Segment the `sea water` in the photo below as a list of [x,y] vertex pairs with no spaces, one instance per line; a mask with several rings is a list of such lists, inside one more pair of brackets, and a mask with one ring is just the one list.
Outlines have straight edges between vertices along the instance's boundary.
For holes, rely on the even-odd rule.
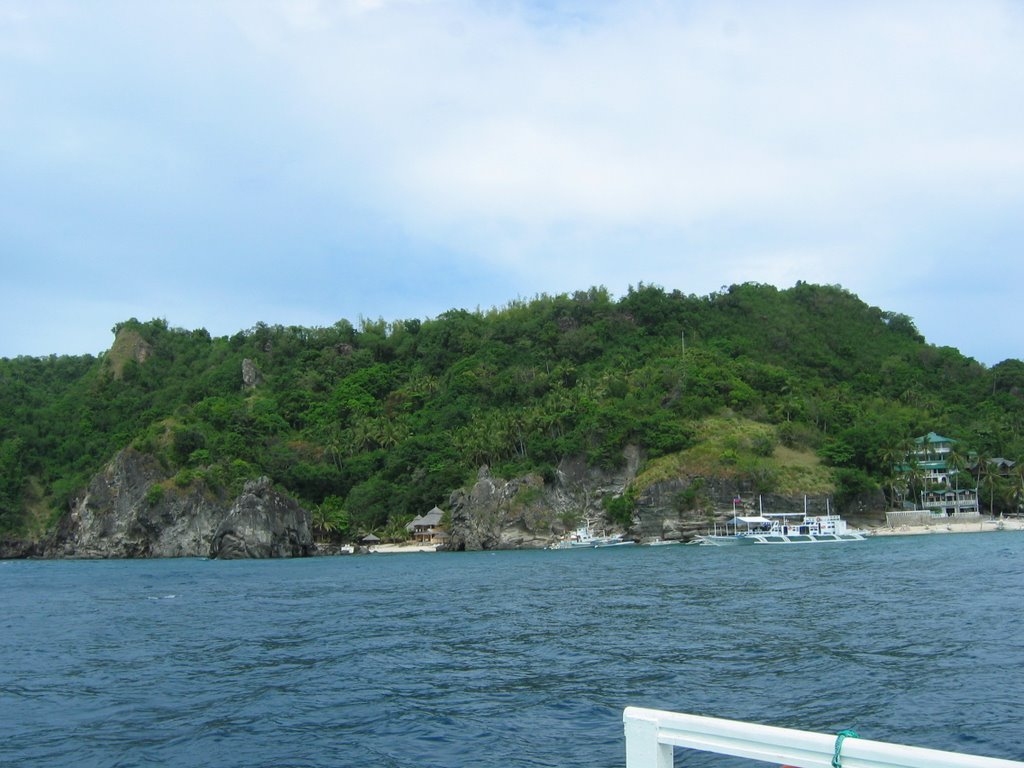
[[[620,766],[625,764],[621,712],[629,704],[826,732],[852,727],[866,738],[1024,760],[1020,723],[1024,691],[1024,533],[875,538],[864,543],[741,548],[637,547],[590,550],[375,555],[271,561],[0,561],[0,764],[35,766]],[[684,765],[721,765],[721,759],[688,753]]]

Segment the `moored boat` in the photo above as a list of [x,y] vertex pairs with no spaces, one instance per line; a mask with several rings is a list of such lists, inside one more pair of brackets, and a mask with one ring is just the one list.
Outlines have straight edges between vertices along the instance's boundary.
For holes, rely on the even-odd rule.
[[829,512],[824,515],[794,514],[790,513],[762,514],[755,516],[736,516],[727,524],[725,533],[712,533],[696,537],[698,544],[709,546],[726,546],[756,544],[805,544],[850,542],[867,540],[863,532],[850,528],[840,515]]
[[588,522],[550,545],[547,549],[560,549],[597,548],[633,545],[635,541],[624,539],[621,535],[601,536],[595,535],[589,522]]

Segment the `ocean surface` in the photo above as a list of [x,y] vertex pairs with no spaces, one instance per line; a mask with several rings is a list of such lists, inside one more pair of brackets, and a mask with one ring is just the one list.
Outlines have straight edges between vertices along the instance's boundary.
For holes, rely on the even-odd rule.
[[[0,561],[0,766],[29,766],[588,766],[624,766],[622,708],[637,705],[827,732],[853,727],[865,738],[1024,760],[1024,533],[996,533],[880,538],[857,544],[719,549],[689,546],[612,548],[603,550],[379,555],[268,561]],[[696,753],[678,754],[677,765],[754,765]]]

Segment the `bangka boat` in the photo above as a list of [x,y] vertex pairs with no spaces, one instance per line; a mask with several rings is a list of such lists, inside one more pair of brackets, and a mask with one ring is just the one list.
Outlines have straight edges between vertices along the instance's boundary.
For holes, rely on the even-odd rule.
[[837,514],[811,515],[799,513],[779,513],[735,517],[727,524],[725,533],[712,533],[696,537],[698,544],[706,546],[725,546],[755,544],[805,544],[850,542],[867,540],[863,532],[848,527],[847,523]]
[[563,537],[547,548],[552,549],[600,548],[605,547],[634,545],[635,541],[624,539],[621,535],[603,536],[595,536],[589,522]]
[[866,540],[865,533],[850,528],[840,515],[833,513],[826,498],[826,514],[813,514],[808,512],[808,500],[805,495],[803,513],[764,513],[761,507],[761,500],[758,496],[758,515],[736,515],[737,506],[742,500],[736,497],[733,503],[734,516],[725,526],[723,534],[717,531],[696,537],[692,542],[705,546],[728,546],[754,544],[800,544],[849,542]]

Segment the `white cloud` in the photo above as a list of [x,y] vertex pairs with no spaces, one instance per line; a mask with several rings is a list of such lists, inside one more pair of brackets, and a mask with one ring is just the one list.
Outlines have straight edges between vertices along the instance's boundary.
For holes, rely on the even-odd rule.
[[[432,314],[454,305],[488,305],[522,295],[605,284],[615,292],[642,280],[701,294],[733,281],[842,283],[871,302],[913,315],[923,283],[962,267],[1014,277],[1008,254],[1024,197],[1024,11],[1014,2],[862,3],[619,3],[329,2],[263,0],[214,4],[108,5],[88,16],[67,3],[11,3],[0,18],[0,73],[10,85],[0,90],[0,138],[19,152],[0,162],[0,181],[27,189],[18,215],[0,213],[7,253],[79,252],[85,261],[101,252],[126,260],[150,251],[154,282],[168,282],[160,262],[172,256],[178,270],[244,271],[246,288],[277,281],[273,270],[286,259],[293,291],[301,293],[303,274],[313,294],[326,279],[348,287],[322,315],[378,315],[381,262],[405,274],[459,273],[444,292],[387,297],[403,316]],[[990,308],[999,306],[1007,281],[977,288]],[[943,344],[961,329],[937,320],[929,338]],[[1015,354],[1023,338],[1010,341],[1003,357]]]
[[[427,16],[379,14],[372,22],[337,21],[328,36],[292,41],[297,50],[278,51],[329,126],[336,126],[375,173],[368,190],[424,227],[512,221],[528,226],[594,220],[605,226],[656,224],[679,227],[719,216],[800,218],[850,206],[874,208],[879,197],[901,197],[918,185],[948,184],[943,195],[954,202],[965,186],[1003,181],[1009,195],[1019,194],[1021,106],[1006,106],[1007,94],[981,77],[1018,77],[1024,57],[1016,47],[991,45],[1006,19],[991,11],[964,28],[965,5],[939,6],[925,17],[917,6],[834,8],[805,22],[765,3],[736,18],[711,10],[683,21],[655,13],[551,41],[550,30],[533,28],[513,16],[494,16],[463,5]],[[965,98],[978,114],[973,120],[962,117]],[[989,121],[993,111],[1007,118],[1002,126]],[[351,162],[341,146],[341,163]]]

